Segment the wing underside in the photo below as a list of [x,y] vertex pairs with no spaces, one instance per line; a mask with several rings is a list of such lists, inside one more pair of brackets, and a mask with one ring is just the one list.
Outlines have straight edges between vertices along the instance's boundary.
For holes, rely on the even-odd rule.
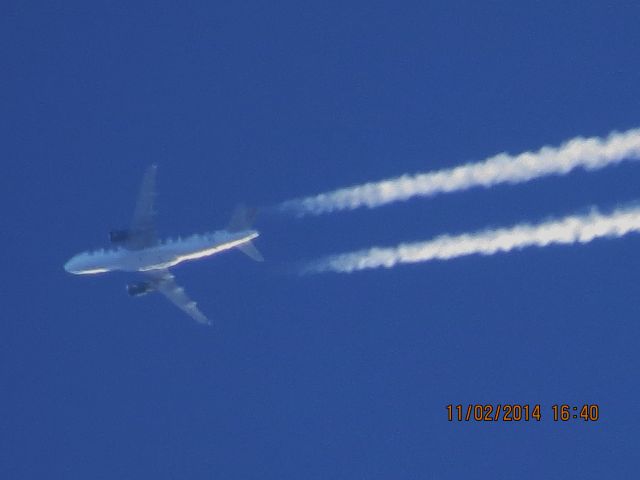
[[[141,250],[157,244],[157,235],[155,225],[155,215],[156,179],[157,165],[151,165],[145,172],[140,189],[127,240],[124,246],[131,250]],[[174,277],[168,269],[157,269],[143,272],[152,286],[153,290],[159,291],[173,303],[199,323],[209,325],[210,321],[198,308],[196,302],[189,298],[182,287],[177,284]]]
[[177,284],[174,277],[168,269],[146,271],[144,273],[151,280],[156,290],[166,296],[169,300],[199,323],[207,325],[212,324],[209,320],[198,308],[196,302],[189,298],[182,287]]
[[133,250],[142,249],[154,245],[157,240],[155,225],[155,211],[154,206],[156,194],[156,177],[157,165],[151,165],[145,172],[136,205],[132,221],[130,227],[130,234],[126,243],[126,247]]

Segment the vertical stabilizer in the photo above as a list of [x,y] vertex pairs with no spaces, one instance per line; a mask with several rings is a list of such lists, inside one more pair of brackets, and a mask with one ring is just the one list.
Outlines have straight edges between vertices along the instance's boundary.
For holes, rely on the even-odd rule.
[[249,208],[244,205],[240,204],[234,210],[231,217],[227,230],[231,232],[236,232],[240,231],[249,230],[255,220],[257,213],[257,208]]
[[[235,209],[233,213],[227,229],[230,232],[237,232],[251,229],[252,224],[255,220],[257,213],[257,208],[248,208],[243,205],[238,205]],[[254,260],[260,262],[264,261],[264,257],[262,255],[251,241],[248,241],[236,247],[236,248]]]

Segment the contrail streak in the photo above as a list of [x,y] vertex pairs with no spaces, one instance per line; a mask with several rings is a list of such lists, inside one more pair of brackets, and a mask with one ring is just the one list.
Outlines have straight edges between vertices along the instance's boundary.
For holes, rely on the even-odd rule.
[[537,224],[521,224],[511,227],[454,236],[444,235],[425,242],[401,244],[391,248],[381,248],[377,247],[354,252],[329,256],[308,264],[302,269],[302,273],[340,272],[347,273],[365,269],[390,268],[400,264],[423,262],[434,260],[446,260],[473,254],[490,255],[530,247],[541,247],[557,244],[566,244],[587,243],[602,237],[617,238],[633,232],[640,232],[640,207],[618,209],[609,214],[603,214],[596,210],[586,215],[576,215]]
[[416,196],[431,196],[443,193],[460,191],[479,186],[488,187],[503,183],[515,184],[550,175],[564,175],[579,167],[589,170],[594,170],[618,163],[625,159],[636,160],[640,159],[640,128],[619,133],[614,132],[605,138],[595,137],[588,138],[576,137],[557,147],[546,146],[535,152],[525,152],[515,156],[505,153],[501,153],[477,163],[469,163],[458,167],[413,175],[404,175],[400,177],[344,188],[313,196],[286,201],[278,207],[281,211],[294,213],[299,216],[321,214],[341,210],[358,208],[364,206],[372,208],[399,201],[404,201]]

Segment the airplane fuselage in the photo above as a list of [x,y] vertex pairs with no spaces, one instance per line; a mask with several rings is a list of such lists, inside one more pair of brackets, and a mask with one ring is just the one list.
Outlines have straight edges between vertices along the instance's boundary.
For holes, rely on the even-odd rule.
[[216,232],[176,239],[169,239],[147,248],[136,250],[121,248],[80,253],[69,260],[64,267],[67,272],[75,274],[94,274],[112,271],[135,271],[142,272],[168,268],[187,260],[199,259],[243,244],[250,241],[260,235],[254,230],[247,230],[235,232],[223,230]]

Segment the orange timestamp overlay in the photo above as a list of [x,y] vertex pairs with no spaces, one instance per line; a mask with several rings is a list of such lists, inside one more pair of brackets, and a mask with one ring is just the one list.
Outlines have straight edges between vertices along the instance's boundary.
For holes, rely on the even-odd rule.
[[566,404],[555,404],[547,409],[543,409],[540,404],[451,404],[447,404],[446,408],[448,421],[471,422],[521,422],[540,421],[544,418],[550,418],[556,422],[582,421],[589,422],[597,422],[600,417],[598,404],[582,404],[578,405]]

